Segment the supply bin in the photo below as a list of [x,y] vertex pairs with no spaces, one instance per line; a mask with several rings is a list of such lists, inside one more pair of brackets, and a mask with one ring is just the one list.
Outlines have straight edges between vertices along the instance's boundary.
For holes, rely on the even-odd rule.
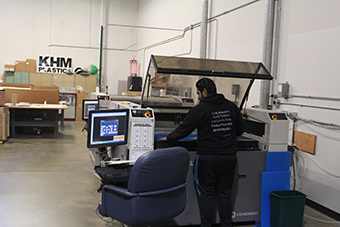
[[280,191],[270,191],[271,207],[271,227],[302,227],[303,220],[304,210],[306,195],[298,191],[292,190],[284,190]]

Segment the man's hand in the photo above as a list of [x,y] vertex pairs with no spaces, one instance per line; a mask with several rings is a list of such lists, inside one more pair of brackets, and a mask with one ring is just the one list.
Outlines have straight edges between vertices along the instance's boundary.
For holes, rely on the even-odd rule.
[[159,141],[167,141],[167,137],[162,137],[164,138],[160,138]]

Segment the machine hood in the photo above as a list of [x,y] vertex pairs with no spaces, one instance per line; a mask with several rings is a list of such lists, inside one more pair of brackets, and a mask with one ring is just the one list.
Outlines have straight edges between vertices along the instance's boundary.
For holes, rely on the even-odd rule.
[[248,97],[250,89],[255,79],[266,80],[272,80],[272,77],[268,71],[261,62],[247,62],[190,58],[162,56],[151,55],[150,61],[145,79],[141,102],[142,106],[165,107],[171,103],[175,103],[172,107],[176,106],[181,107],[189,107],[195,105],[197,98],[195,83],[202,77],[208,77],[215,81],[218,93],[222,93],[228,99],[233,101],[241,110],[245,102]]

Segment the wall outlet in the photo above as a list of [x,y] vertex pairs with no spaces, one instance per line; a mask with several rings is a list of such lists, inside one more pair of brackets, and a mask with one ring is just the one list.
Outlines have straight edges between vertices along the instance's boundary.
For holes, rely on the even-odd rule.
[[289,84],[287,81],[286,83],[282,83],[278,84],[278,97],[282,97],[286,99],[289,98]]
[[292,119],[296,119],[298,115],[298,113],[296,112],[289,112],[288,115],[289,118]]

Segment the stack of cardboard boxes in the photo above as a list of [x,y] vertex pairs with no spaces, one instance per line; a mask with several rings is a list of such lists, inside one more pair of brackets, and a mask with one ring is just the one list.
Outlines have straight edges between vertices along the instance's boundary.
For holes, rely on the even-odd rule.
[[26,84],[30,83],[30,72],[35,72],[36,68],[36,60],[32,59],[26,59],[26,61],[17,61],[16,60],[15,65],[5,65],[5,82],[10,83],[22,83]]
[[[8,89],[8,94],[5,102],[11,102],[11,98],[13,93],[17,94],[18,98],[18,102],[28,102],[33,103],[34,98],[31,96],[37,96],[36,92],[40,92],[41,88],[49,88],[47,89],[42,89],[47,93],[55,93],[55,88],[59,89],[61,93],[75,93],[77,98],[75,111],[76,113],[74,117],[77,120],[81,120],[81,116],[82,100],[85,98],[90,98],[91,92],[94,92],[97,84],[97,75],[87,75],[73,74],[71,75],[59,73],[42,73],[36,72],[36,60],[32,59],[26,59],[26,61],[16,61],[14,65],[5,65],[5,74],[4,81],[7,85],[2,84],[3,86],[14,87],[20,87],[20,91]],[[44,94],[43,96],[49,104],[55,103],[54,96],[53,94],[53,100],[50,100],[48,95]],[[23,93],[25,89],[29,89],[30,93]],[[51,92],[47,91],[51,89]],[[1,80],[0,85],[1,87]]]
[[16,71],[27,72],[35,72],[36,70],[36,60],[32,59],[26,59],[26,61],[17,61],[16,60],[15,65],[11,65],[5,64],[5,66],[4,68],[6,72],[12,72]]
[[0,89],[0,142],[5,141],[9,135],[9,109],[7,106],[3,106],[5,102],[5,91],[4,89]]

